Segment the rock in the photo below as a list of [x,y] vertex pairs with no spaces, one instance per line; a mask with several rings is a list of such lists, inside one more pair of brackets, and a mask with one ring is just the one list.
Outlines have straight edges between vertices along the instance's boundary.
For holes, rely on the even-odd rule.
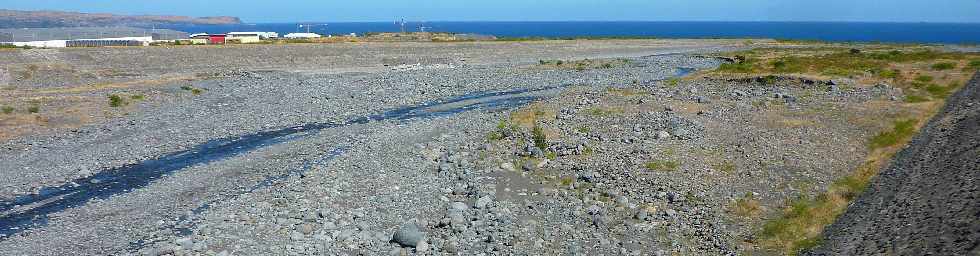
[[522,169],[529,172],[534,171],[538,169],[538,166],[531,161],[527,161],[522,165]]
[[489,196],[483,196],[477,200],[474,206],[478,209],[483,209],[487,207],[492,201],[493,199]]
[[392,241],[404,247],[416,247],[425,237],[425,233],[421,232],[418,226],[413,222],[409,222],[402,225],[394,234],[392,238]]
[[506,171],[516,171],[516,170],[515,166],[511,163],[510,162],[506,162],[506,163],[501,164],[501,169],[505,170]]
[[662,130],[656,133],[656,138],[659,139],[665,139],[670,138],[670,133],[666,131]]
[[312,224],[308,223],[304,223],[298,227],[298,229],[301,233],[305,235],[309,235],[313,233],[314,229],[314,227]]
[[745,92],[740,90],[733,90],[732,93],[733,96],[738,97],[743,97],[749,95]]
[[649,219],[649,215],[648,211],[644,208],[641,208],[634,216],[635,219],[644,221]]
[[711,102],[710,101],[707,97],[699,96],[696,99],[698,103],[706,104]]
[[429,245],[426,241],[422,240],[423,241],[419,241],[417,245],[415,247],[417,252],[422,253],[420,252],[425,252],[429,250]]
[[450,205],[450,209],[453,211],[454,211],[462,212],[470,208],[464,203],[462,202],[455,202]]
[[180,238],[176,240],[176,244],[179,245],[182,250],[192,250],[193,248],[194,242],[193,244],[193,239],[189,237],[184,237],[186,238]]

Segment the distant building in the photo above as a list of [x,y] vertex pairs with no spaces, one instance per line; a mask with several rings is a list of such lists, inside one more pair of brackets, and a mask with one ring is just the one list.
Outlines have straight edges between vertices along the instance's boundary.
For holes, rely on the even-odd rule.
[[207,36],[210,44],[224,44],[226,40],[227,36],[228,35],[222,34],[209,34]]
[[152,37],[125,37],[121,38],[114,38],[92,39],[87,39],[67,40],[65,43],[67,47],[92,47],[115,46],[147,46],[154,41]]
[[16,42],[4,43],[7,44],[23,47],[46,48],[82,47],[122,46],[147,46],[154,41],[152,37],[146,36],[148,37],[130,37],[110,38],[88,39],[58,40],[33,41],[23,42]]
[[275,39],[279,37],[279,34],[275,32],[229,32],[227,34],[229,38],[236,37],[246,37],[255,36],[260,38],[261,39]]
[[286,35],[285,34],[284,38],[291,39],[303,39],[318,38],[322,37],[321,35],[313,33],[290,33]]

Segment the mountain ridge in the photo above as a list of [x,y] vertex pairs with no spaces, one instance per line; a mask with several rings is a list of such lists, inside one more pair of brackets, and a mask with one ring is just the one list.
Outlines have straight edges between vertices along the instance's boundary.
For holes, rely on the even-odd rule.
[[198,24],[207,25],[242,24],[241,18],[228,16],[196,17],[173,15],[122,15],[106,13],[91,13],[56,11],[27,11],[0,9],[0,28],[34,28],[112,26],[123,26],[146,27],[163,24]]

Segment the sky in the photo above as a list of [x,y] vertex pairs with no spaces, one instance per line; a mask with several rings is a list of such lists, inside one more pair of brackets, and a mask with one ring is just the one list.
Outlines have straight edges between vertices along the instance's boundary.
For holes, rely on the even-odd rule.
[[359,21],[389,21],[399,18],[415,21],[854,21],[877,22],[959,22],[980,23],[980,0],[355,0],[278,0],[274,1],[242,0],[0,0],[0,9],[29,10],[52,10],[125,14],[159,14],[197,16],[238,16],[248,23],[321,21],[328,22]]

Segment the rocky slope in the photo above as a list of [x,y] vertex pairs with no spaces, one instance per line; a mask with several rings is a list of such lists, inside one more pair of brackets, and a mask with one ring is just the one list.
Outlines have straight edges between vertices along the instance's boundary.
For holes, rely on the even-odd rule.
[[869,188],[840,218],[837,222],[825,231],[826,241],[820,248],[814,250],[813,255],[977,255],[980,251],[980,173],[980,95],[980,73],[961,90],[949,98],[944,109],[931,120],[904,150],[897,155],[890,167],[879,175]]

